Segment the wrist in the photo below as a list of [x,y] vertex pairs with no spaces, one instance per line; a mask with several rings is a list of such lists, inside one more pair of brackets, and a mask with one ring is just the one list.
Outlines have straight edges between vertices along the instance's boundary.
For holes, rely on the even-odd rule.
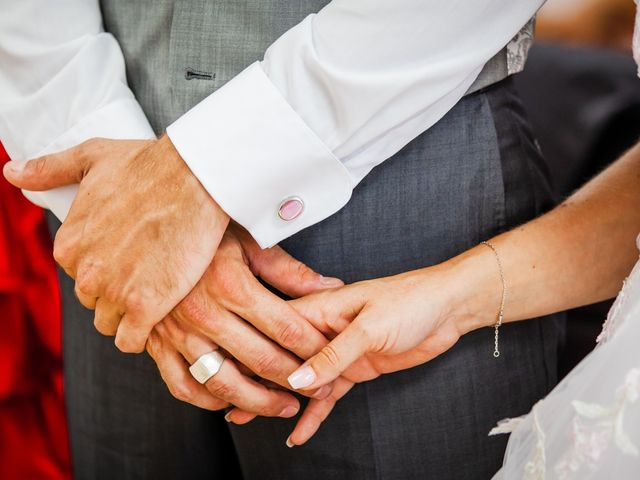
[[153,141],[153,146],[158,153],[155,157],[165,164],[170,161],[173,166],[168,172],[175,180],[176,184],[180,185],[180,190],[189,192],[190,199],[193,207],[210,213],[209,217],[214,228],[212,233],[221,235],[226,229],[230,219],[229,215],[224,211],[213,197],[209,193],[182,157],[167,134],[156,140]]
[[451,287],[448,296],[449,310],[448,317],[454,322],[461,334],[467,333],[476,329],[495,325],[499,310],[503,287],[498,267],[494,253],[487,247],[480,245],[440,265],[444,276]]

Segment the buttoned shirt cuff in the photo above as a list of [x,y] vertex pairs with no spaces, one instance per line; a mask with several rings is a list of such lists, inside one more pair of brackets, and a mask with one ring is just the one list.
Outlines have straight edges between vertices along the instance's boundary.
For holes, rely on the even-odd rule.
[[167,133],[177,150],[204,187],[227,214],[247,229],[262,248],[267,248],[309,226],[321,221],[337,211],[349,201],[354,184],[352,177],[343,165],[291,107],[256,62],[218,90],[205,99],[168,127]]
[[[146,117],[137,101],[132,98],[120,99],[107,104],[93,112],[85,116],[43,148],[36,152],[27,153],[28,157],[33,158],[67,149],[92,138],[97,137],[115,139],[152,139],[156,137]],[[65,218],[78,191],[78,185],[72,185],[41,192],[22,191],[26,197],[39,206],[50,209],[62,222]],[[12,159],[18,160],[17,155],[12,156],[12,151],[19,151],[8,146],[7,151]],[[5,125],[0,125],[0,131],[10,130],[10,125],[8,121]],[[19,138],[11,135],[7,138]]]

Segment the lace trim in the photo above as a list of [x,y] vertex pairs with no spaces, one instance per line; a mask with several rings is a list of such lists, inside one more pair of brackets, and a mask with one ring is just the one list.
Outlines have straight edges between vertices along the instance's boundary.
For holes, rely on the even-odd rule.
[[534,35],[535,17],[529,21],[507,45],[507,67],[508,75],[510,75],[521,72],[524,68],[530,47],[533,43]]

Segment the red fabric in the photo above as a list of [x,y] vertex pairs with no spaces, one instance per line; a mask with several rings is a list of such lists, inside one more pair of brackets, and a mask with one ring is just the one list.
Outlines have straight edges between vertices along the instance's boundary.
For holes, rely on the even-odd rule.
[[[13,479],[71,479],[69,450],[62,389],[61,314],[60,296],[54,261],[51,254],[52,246],[42,210],[26,200],[18,189],[13,187],[2,177],[0,181],[0,478]],[[0,144],[0,167],[9,159]]]

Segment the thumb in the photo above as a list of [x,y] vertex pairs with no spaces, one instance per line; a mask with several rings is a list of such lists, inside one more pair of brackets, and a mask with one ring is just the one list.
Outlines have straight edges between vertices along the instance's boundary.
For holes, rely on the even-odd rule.
[[328,344],[317,354],[312,357],[288,377],[288,382],[294,390],[305,389],[313,389],[328,384],[337,378],[353,363],[366,353],[370,347],[367,343],[368,336],[363,331],[358,321],[354,321],[341,333]]
[[24,161],[11,161],[5,164],[3,171],[5,177],[10,183],[19,188],[32,191],[43,191],[80,182],[84,176],[85,164],[75,147],[65,151],[40,157],[35,159]]
[[258,249],[252,249],[247,253],[254,273],[275,288],[291,297],[296,298],[324,289],[341,287],[345,284],[337,278],[325,277],[315,271],[303,263],[294,258],[278,246],[263,250]]

